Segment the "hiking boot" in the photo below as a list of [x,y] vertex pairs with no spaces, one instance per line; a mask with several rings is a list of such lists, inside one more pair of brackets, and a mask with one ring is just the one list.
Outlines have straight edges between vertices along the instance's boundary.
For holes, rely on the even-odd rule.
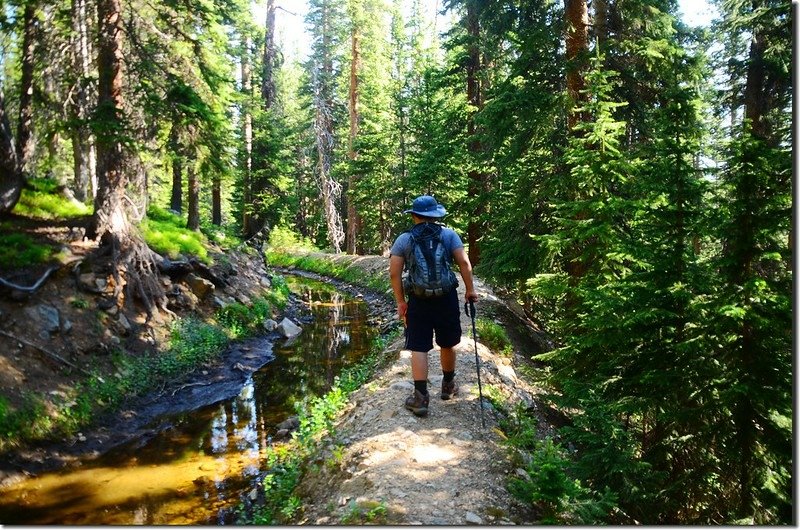
[[413,394],[406,399],[405,404],[405,408],[411,411],[417,416],[426,416],[428,413],[429,395],[423,395],[422,393],[415,389]]
[[459,387],[454,379],[449,382],[442,381],[441,396],[441,400],[449,400],[454,396],[458,394]]

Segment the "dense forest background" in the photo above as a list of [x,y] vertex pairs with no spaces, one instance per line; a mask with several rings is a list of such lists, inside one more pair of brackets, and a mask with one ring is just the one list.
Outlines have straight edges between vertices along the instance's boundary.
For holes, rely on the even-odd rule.
[[684,26],[673,0],[445,0],[439,9],[454,21],[444,34],[437,32],[418,0],[310,0],[305,22],[312,38],[309,57],[288,62],[275,37],[275,12],[292,6],[265,0],[266,24],[257,24],[247,0],[2,0],[0,24],[0,214],[13,213],[23,189],[45,180],[60,186],[66,199],[92,206],[86,236],[112,249],[137,293],[153,310],[161,294],[140,225],[169,209],[191,228],[258,242],[280,227],[334,252],[383,254],[409,221],[400,213],[417,194],[431,193],[449,208],[448,223],[463,234],[478,274],[511,292],[554,338],[556,348],[541,356],[554,402],[572,414],[563,436],[577,448],[570,473],[616,509],[617,519],[645,523],[787,523],[793,521],[792,298],[792,5],[784,0],[715,0],[720,18],[705,29]]

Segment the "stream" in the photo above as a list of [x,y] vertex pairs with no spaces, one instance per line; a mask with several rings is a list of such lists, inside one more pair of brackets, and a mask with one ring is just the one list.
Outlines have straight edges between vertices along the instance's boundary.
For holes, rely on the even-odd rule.
[[365,303],[345,295],[324,283],[287,276],[287,282],[304,307],[300,321],[303,331],[299,337],[270,344],[265,338],[263,347],[273,350],[274,359],[252,375],[235,398],[169,418],[169,427],[145,441],[139,440],[121,446],[95,459],[87,459],[65,469],[31,478],[0,491],[0,524],[142,525],[214,525],[236,523],[237,508],[246,498],[256,498],[265,454],[277,433],[277,425],[295,413],[294,404],[311,395],[321,395],[329,389],[342,368],[355,363],[368,353],[375,331],[367,324],[368,310]]

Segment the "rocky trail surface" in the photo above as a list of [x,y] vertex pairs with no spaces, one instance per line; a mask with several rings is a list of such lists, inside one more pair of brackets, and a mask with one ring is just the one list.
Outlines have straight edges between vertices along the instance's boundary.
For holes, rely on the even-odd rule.
[[[318,525],[371,522],[370,513],[375,515],[374,521],[402,525],[468,525],[535,524],[535,514],[512,497],[506,488],[509,478],[518,472],[497,426],[498,416],[486,400],[481,413],[475,347],[471,333],[471,320],[462,312],[462,339],[457,348],[456,377],[461,389],[455,398],[445,401],[438,396],[442,378],[438,347],[429,353],[429,389],[431,396],[428,417],[416,417],[403,407],[404,400],[413,390],[410,366],[410,351],[404,350],[402,337],[387,347],[397,353],[396,358],[370,381],[350,396],[350,402],[335,428],[335,435],[328,444],[318,473],[304,479],[303,488],[305,511],[302,523]],[[479,338],[477,348],[484,397],[489,389],[503,395],[508,404],[520,404],[537,411],[537,388],[521,378],[514,364],[532,353],[519,349],[536,346],[516,344],[514,357],[500,355],[481,344]],[[514,319],[513,314],[485,284],[476,279],[476,288],[481,298],[477,305],[479,316],[496,315],[502,308],[505,319]],[[553,430],[543,416],[538,427],[542,436]],[[381,262],[374,259],[371,264],[361,262],[361,267],[377,269]],[[459,295],[463,301],[463,285]]]

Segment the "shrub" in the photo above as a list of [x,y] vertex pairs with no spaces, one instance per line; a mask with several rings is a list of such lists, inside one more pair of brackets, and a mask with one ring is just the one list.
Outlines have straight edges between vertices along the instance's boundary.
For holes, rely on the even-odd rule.
[[607,489],[601,496],[582,486],[579,480],[571,478],[569,474],[571,462],[565,455],[562,449],[549,438],[538,442],[526,470],[529,479],[511,478],[508,490],[520,500],[531,504],[540,510],[541,515],[540,524],[594,524],[603,522],[615,505],[616,497]]
[[301,252],[318,251],[309,238],[305,238],[293,231],[289,228],[284,226],[277,226],[270,231],[268,246],[273,249],[283,252]]

